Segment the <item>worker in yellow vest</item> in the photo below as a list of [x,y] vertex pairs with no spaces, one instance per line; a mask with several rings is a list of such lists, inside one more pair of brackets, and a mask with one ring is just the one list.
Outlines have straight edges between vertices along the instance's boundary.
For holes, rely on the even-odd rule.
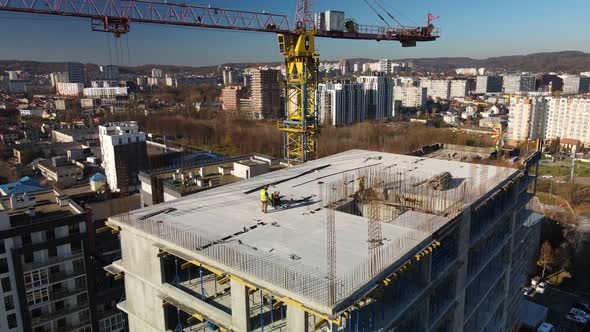
[[268,186],[264,186],[260,191],[260,199],[262,206],[262,211],[263,213],[267,213],[268,202],[269,198],[267,191],[268,190]]

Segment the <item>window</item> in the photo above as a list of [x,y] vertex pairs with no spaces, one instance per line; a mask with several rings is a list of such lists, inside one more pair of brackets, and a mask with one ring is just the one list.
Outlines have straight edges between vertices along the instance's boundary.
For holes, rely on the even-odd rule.
[[6,258],[2,258],[1,260],[0,258],[0,274],[9,272],[7,259]]
[[0,254],[2,254],[6,253],[5,244],[3,240],[0,240]]
[[57,320],[57,325],[59,330],[60,328],[62,329],[66,327],[66,318],[61,318]]
[[73,262],[73,270],[76,271],[80,271],[84,268],[84,264],[83,259],[78,259],[74,261]]
[[79,223],[75,223],[73,224],[69,224],[68,226],[69,234],[75,234],[79,233]]
[[55,302],[54,306],[56,311],[61,309],[65,308],[65,302],[64,300],[60,300],[60,301]]
[[34,260],[34,256],[33,252],[25,252],[23,256],[24,256],[24,262],[27,263],[32,263]]
[[87,295],[88,294],[85,293],[77,295],[77,304],[79,305],[83,305],[88,303],[88,300]]
[[79,321],[83,323],[89,321],[89,310],[84,310],[79,313]]
[[81,241],[75,241],[70,244],[71,248],[71,252],[74,253],[80,252],[82,249]]
[[5,294],[6,293],[11,291],[11,285],[10,278],[8,277],[4,277],[6,278],[2,278],[1,283],[2,290]]
[[7,316],[8,325],[10,329],[18,327],[17,322],[16,314],[11,314]]
[[81,288],[86,287],[86,284],[85,277],[83,276],[79,277],[78,276],[75,280],[75,287],[77,288]]
[[55,239],[55,234],[54,229],[49,229],[51,230],[46,230],[45,235],[47,240],[51,240]]
[[107,318],[106,318],[100,321],[100,325],[99,328],[101,332],[107,332],[116,331],[123,328],[124,326],[123,317],[121,313],[118,314]]
[[57,255],[57,247],[51,247],[49,248],[48,249],[48,256],[51,257],[56,257]]
[[26,296],[28,305],[30,306],[49,301],[48,288],[46,287],[41,289],[33,291],[27,292]]
[[56,266],[51,266],[49,270],[50,275],[54,275],[60,272],[61,270],[60,271],[60,266],[58,265],[54,265]]
[[58,291],[62,289],[63,287],[62,288],[62,283],[59,283],[52,285],[52,291]]
[[21,236],[22,246],[24,246],[32,244],[32,242],[31,235],[29,234],[24,234]]
[[12,296],[7,296],[5,297],[4,298],[4,304],[6,311],[12,310],[15,308],[14,305],[14,300]]
[[33,271],[32,272],[28,272],[24,274],[25,286],[28,289],[32,288],[39,287],[48,283],[48,277],[46,268],[41,270]]

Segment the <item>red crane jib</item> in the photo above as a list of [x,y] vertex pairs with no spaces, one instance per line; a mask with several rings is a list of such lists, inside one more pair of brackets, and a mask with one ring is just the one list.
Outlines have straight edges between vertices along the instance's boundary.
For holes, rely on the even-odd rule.
[[[5,11],[87,18],[91,19],[93,30],[113,33],[117,35],[129,32],[131,22],[188,26],[246,31],[267,32],[286,34],[296,33],[296,26],[291,26],[287,15],[191,5],[178,3],[169,3],[139,0],[0,0],[0,11]],[[348,39],[383,40],[414,41],[428,41],[435,40],[439,35],[439,31],[432,25],[425,27],[389,27],[365,26],[356,24],[353,30],[347,31],[316,31],[317,37]]]

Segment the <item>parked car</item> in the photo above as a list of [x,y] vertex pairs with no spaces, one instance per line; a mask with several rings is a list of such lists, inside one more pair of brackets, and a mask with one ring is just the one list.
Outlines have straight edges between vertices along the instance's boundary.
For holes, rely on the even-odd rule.
[[540,178],[545,179],[553,179],[553,175],[547,174],[545,175],[544,175]]
[[580,309],[575,308],[571,308],[569,312],[570,314],[575,315],[582,317],[587,320],[590,320],[590,314],[589,314],[584,311]]
[[579,302],[575,302],[577,303],[574,303],[573,307],[576,308],[586,311],[588,313],[590,313],[590,304]]
[[547,287],[547,283],[545,282],[541,282],[537,285],[536,290],[536,292],[542,294],[544,293]]
[[537,332],[550,332],[554,331],[554,325],[545,322],[539,326],[537,330]]
[[528,296],[530,296],[534,294],[535,290],[533,288],[529,287],[524,287],[523,290],[523,295]]
[[584,318],[577,315],[576,315],[569,314],[565,316],[565,319],[575,323],[584,324],[585,324],[589,321]]
[[541,278],[537,276],[533,278],[532,277],[531,284],[534,287],[538,285],[541,281]]

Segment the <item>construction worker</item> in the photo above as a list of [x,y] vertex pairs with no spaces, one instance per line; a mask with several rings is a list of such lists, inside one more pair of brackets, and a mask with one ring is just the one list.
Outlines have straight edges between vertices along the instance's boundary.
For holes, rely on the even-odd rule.
[[260,199],[262,206],[262,211],[263,213],[267,213],[268,202],[269,198],[267,191],[268,190],[268,186],[264,186],[260,191]]
[[359,176],[357,180],[358,184],[358,192],[361,193],[364,191],[364,176]]
[[278,208],[281,206],[280,192],[276,191],[274,191],[271,195],[271,201],[273,208],[277,209]]

